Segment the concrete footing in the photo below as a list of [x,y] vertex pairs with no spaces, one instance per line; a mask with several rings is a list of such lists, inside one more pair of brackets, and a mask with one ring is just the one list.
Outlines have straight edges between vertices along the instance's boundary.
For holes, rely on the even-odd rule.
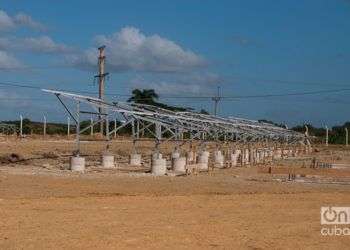
[[196,153],[192,151],[189,151],[187,154],[187,162],[190,164],[195,164],[196,162]]
[[239,156],[238,154],[234,153],[232,154],[231,155],[231,165],[232,167],[236,167],[237,165],[238,160]]
[[186,172],[186,157],[177,157],[179,158],[175,158],[173,164],[173,170],[177,172]]
[[245,149],[244,152],[244,164],[247,165],[250,163],[249,158],[249,149]]
[[209,158],[210,153],[207,151],[203,151],[199,154],[197,164],[199,169],[202,170],[208,170],[208,166]]
[[174,169],[175,160],[179,158],[180,158],[180,152],[179,152],[176,150],[172,152],[171,157],[171,168]]
[[105,154],[107,155],[102,155],[102,167],[105,168],[113,168],[115,167],[114,156],[109,154]]
[[135,166],[141,166],[142,161],[141,160],[141,154],[131,154],[129,160],[129,164]]
[[70,169],[71,171],[84,172],[85,170],[85,159],[84,157],[74,156],[72,158],[71,156],[70,163]]
[[152,157],[152,161],[151,170],[152,174],[157,176],[161,176],[166,174],[166,159],[162,159],[161,157],[154,157],[153,159]]
[[224,168],[225,164],[224,166],[224,156],[221,151],[217,150],[219,151],[215,151],[214,156],[214,162],[216,167],[220,168]]

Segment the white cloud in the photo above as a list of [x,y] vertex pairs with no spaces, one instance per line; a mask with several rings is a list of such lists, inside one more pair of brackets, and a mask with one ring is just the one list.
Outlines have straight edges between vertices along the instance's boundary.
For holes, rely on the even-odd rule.
[[0,49],[0,70],[6,70],[20,68],[23,66],[15,57],[11,55],[4,51],[1,51]]
[[[189,50],[184,49],[174,42],[156,35],[147,36],[134,27],[125,27],[120,31],[109,36],[100,35],[95,38],[95,43],[98,45],[106,45],[107,65],[107,70],[113,72],[133,70],[137,71],[154,72],[179,72],[188,71],[194,68],[203,66],[207,63],[202,57]],[[82,55],[71,58],[72,62],[79,67],[87,68],[96,67],[98,53],[95,48],[90,48]]]
[[130,80],[129,85],[132,89],[136,88],[143,89],[155,89],[156,93],[167,95],[182,95],[186,96],[190,95],[201,96],[214,95],[218,82],[219,83],[223,80],[215,74],[207,73],[198,74],[200,73],[196,73],[194,74],[188,74],[181,76],[177,76],[171,80],[170,76],[165,79],[147,79],[143,77],[138,76]]
[[35,30],[44,31],[46,30],[46,26],[43,24],[37,21],[33,20],[34,19],[30,16],[24,13],[19,13],[12,17],[8,15],[5,11],[1,10],[0,11],[0,31],[5,31],[12,30],[18,27],[27,27]]
[[59,44],[53,41],[50,37],[46,36],[42,36],[40,37],[35,37],[25,38],[21,41],[23,50],[27,50],[36,52],[47,53],[64,53],[68,52],[72,50],[73,49],[63,44]]
[[0,11],[0,31],[9,30],[14,28],[15,26],[15,24],[12,19],[5,11],[1,10]]
[[24,13],[17,13],[13,18],[14,21],[17,25],[22,26],[28,27],[37,30],[44,31],[46,30],[46,26],[39,22],[32,19],[32,17]]
[[73,51],[73,48],[69,47],[65,45],[54,42],[50,37],[46,36],[41,36],[39,37],[17,38],[14,37],[0,38],[0,49],[3,50],[27,51],[31,52],[40,53],[67,53]]

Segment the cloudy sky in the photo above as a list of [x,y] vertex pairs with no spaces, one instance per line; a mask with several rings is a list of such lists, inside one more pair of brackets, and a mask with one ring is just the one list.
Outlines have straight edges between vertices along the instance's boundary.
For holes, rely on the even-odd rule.
[[[244,1],[226,0],[216,1],[186,0],[114,1],[110,0],[92,1],[38,1],[2,0],[0,5],[0,116],[0,120],[15,119],[21,114],[39,121],[44,113],[51,121],[59,121],[66,118],[63,110],[54,98],[35,89],[9,87],[1,84],[8,83],[80,91],[98,91],[94,79],[97,69],[97,46],[106,45],[107,69],[110,74],[106,87],[107,92],[119,95],[108,99],[125,100],[133,88],[154,88],[161,95],[161,100],[170,104],[186,106],[213,111],[213,103],[210,98],[193,98],[200,96],[213,96],[216,92],[217,86],[221,86],[221,95],[227,97],[220,102],[219,113],[224,116],[237,116],[252,119],[268,119],[293,125],[299,123],[310,122],[316,125],[332,125],[350,120],[350,35],[350,0],[263,1]],[[298,95],[293,93],[324,91],[322,94]],[[179,100],[179,96],[192,97]],[[294,94],[289,96],[278,96],[289,93]],[[340,89],[344,91],[332,92]]]

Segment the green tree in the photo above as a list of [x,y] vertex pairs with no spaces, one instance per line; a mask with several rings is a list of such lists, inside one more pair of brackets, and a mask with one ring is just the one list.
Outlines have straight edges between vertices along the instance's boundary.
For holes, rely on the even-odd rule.
[[156,101],[159,97],[157,93],[156,93],[154,89],[144,89],[142,90],[138,89],[134,89],[132,92],[132,97],[128,99],[128,102],[132,102],[140,104],[144,104],[151,105],[165,109],[173,111],[186,111],[191,110],[191,108],[187,108],[172,106],[159,102]]
[[131,102],[143,104],[154,105],[158,103],[155,100],[159,98],[158,94],[156,93],[155,93],[154,89],[144,89],[142,90],[138,89],[134,89],[132,92],[132,97],[128,99],[128,102]]

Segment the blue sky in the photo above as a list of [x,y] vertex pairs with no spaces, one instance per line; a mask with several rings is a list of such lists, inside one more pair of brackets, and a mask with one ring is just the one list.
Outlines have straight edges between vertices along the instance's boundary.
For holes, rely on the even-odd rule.
[[[350,88],[350,1],[345,0],[265,1],[196,1],[192,0],[162,1],[58,1],[38,1],[2,0],[0,6],[0,82],[14,82],[51,88],[91,91],[97,91],[97,86],[93,84],[93,76],[96,72],[96,47],[103,43],[107,44],[107,69],[111,74],[107,84],[107,92],[128,95],[133,88],[156,88],[164,101],[170,104],[203,108],[213,112],[213,104],[211,100],[165,98],[169,96],[204,96],[213,95],[220,84],[223,96],[243,96],[288,93],[334,89]],[[307,122],[317,125],[333,125],[349,120],[350,91],[313,95],[279,97],[224,99],[219,106],[220,115],[245,117],[251,119],[268,119],[292,125]],[[20,113],[38,121],[45,113],[49,120],[58,121],[65,118],[64,111],[53,97],[34,90],[0,87],[1,120],[17,118]]]

